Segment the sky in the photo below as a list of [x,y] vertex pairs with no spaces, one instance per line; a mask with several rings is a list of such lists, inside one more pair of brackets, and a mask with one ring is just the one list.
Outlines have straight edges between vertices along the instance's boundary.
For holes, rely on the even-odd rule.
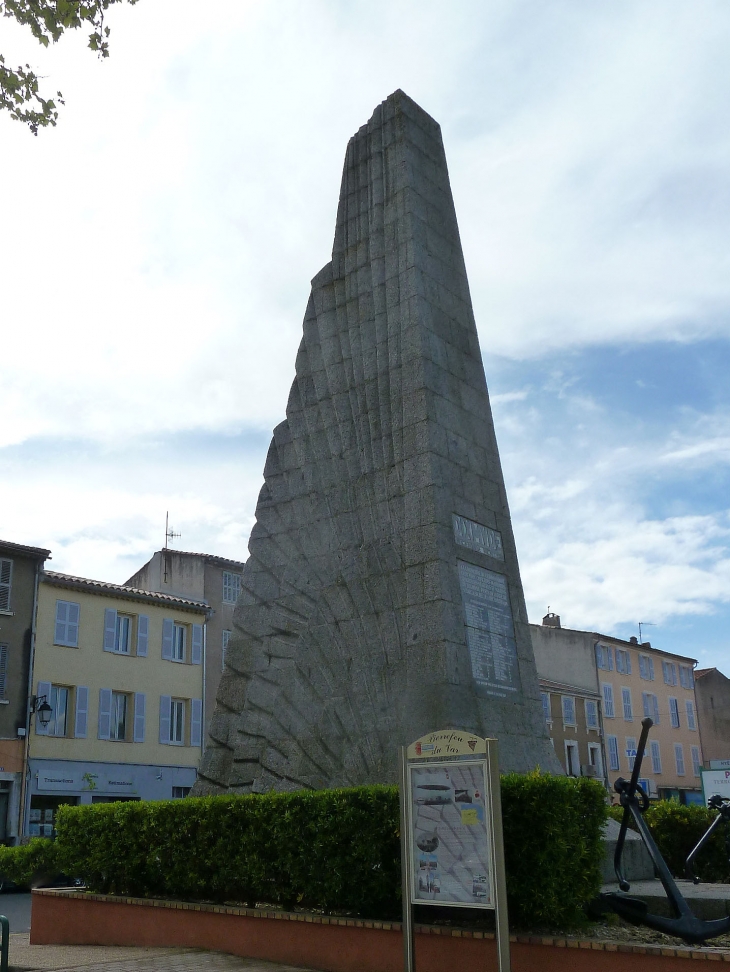
[[730,7],[725,0],[611,0],[477,0],[216,0],[141,0],[110,11],[111,57],[102,63],[72,34],[45,51],[13,21],[0,21],[0,49],[9,63],[31,63],[47,93],[64,92],[59,124],[37,136],[0,113],[0,339],[0,537],[52,549],[50,568],[122,583],[163,544],[167,510],[180,547],[244,560],[271,429],[282,420],[311,279],[330,258],[341,169],[347,140],[390,92],[401,87],[441,123],[531,620],[538,622],[549,607],[569,627],[628,637],[641,631],[651,644],[730,671],[730,58]]

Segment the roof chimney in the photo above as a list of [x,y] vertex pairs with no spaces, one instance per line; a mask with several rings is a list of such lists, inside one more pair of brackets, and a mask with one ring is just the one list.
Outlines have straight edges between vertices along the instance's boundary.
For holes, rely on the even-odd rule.
[[550,612],[549,612],[542,618],[542,625],[557,628],[561,628],[560,615]]
[[629,640],[629,643],[633,645],[638,645],[638,638],[635,636],[631,636]]

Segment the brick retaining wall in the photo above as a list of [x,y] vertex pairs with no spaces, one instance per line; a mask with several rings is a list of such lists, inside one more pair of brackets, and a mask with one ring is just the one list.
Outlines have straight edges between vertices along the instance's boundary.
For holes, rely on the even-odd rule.
[[[325,917],[317,915],[94,894],[75,891],[42,889],[32,893],[31,944],[166,946],[196,947],[331,972],[403,972],[401,923]],[[567,965],[574,972],[634,972],[639,964],[649,972],[673,972],[686,967],[686,959],[730,962],[730,949],[628,945],[573,938],[511,935],[512,965],[514,972],[564,972]],[[496,967],[496,950],[493,934],[449,927],[418,925],[416,929],[416,960],[418,972],[442,972],[446,969],[457,969],[461,972],[481,972]]]

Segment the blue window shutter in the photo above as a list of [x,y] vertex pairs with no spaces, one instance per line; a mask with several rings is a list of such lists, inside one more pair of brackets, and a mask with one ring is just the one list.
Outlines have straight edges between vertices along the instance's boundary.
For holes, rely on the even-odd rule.
[[81,686],[76,687],[76,700],[75,721],[74,736],[77,738],[87,738],[89,687]]
[[54,640],[54,644],[66,644],[67,622],[67,614],[68,602],[57,600],[56,605]]
[[[51,690],[52,686],[50,682],[39,681],[37,685],[37,698],[45,697],[47,702],[51,705]],[[41,725],[37,712],[36,711],[35,720],[35,730],[37,735],[48,735],[48,728]]]
[[159,740],[161,744],[169,744],[170,740],[171,704],[171,696],[165,695],[160,696],[160,721],[159,730],[160,728]]
[[202,699],[191,699],[191,718],[190,741],[190,745],[194,747],[201,747],[202,739]]
[[172,660],[173,653],[174,621],[167,618],[163,620],[162,643],[162,660]]
[[137,656],[142,657],[147,657],[148,653],[149,623],[149,618],[145,615],[139,615],[137,621]]
[[66,634],[67,638],[65,644],[74,647],[78,647],[80,608],[79,603],[67,602],[67,630]]
[[203,626],[198,624],[192,624],[192,641],[191,660],[192,664],[197,665],[202,664],[203,634]]
[[112,693],[110,689],[101,688],[99,694],[98,738],[105,740],[110,739],[111,707],[112,699]]
[[105,609],[104,632],[103,646],[104,650],[113,652],[115,648],[117,613],[115,609]]
[[145,723],[146,697],[144,693],[135,693],[134,700],[134,724],[133,741],[136,743],[143,743],[145,739]]

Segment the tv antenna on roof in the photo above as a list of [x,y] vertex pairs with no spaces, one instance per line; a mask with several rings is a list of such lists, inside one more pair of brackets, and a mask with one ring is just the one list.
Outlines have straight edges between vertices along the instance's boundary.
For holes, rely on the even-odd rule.
[[642,638],[642,627],[649,626],[656,626],[656,624],[651,622],[638,622],[639,636],[639,643],[643,645]]
[[165,541],[165,548],[169,547],[168,546],[168,540],[173,540],[173,539],[181,537],[181,534],[175,532],[169,528],[169,512],[170,511],[166,512]]
[[168,552],[168,541],[178,538],[182,535],[169,528],[169,510],[166,514],[165,537],[165,543],[163,557],[163,583],[168,583],[169,575],[171,572],[171,558]]

